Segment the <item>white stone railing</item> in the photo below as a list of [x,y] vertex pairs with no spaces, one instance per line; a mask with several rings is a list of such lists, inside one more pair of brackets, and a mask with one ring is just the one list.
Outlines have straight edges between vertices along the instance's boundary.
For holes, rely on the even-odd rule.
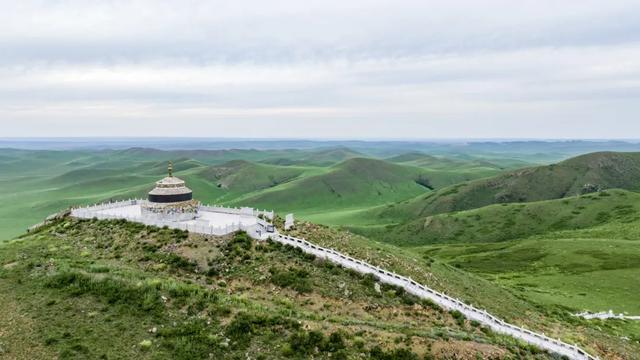
[[485,310],[478,309],[461,301],[422,285],[411,279],[385,270],[360,260],[354,259],[335,250],[321,247],[299,238],[278,234],[271,237],[272,240],[299,248],[306,252],[364,274],[372,274],[384,283],[401,287],[409,293],[424,299],[428,299],[448,310],[456,310],[462,313],[469,319],[477,321],[487,326],[496,332],[512,336],[528,343],[558,354],[577,360],[597,360],[597,358],[590,355],[576,345],[571,345],[562,341],[510,324],[490,314]]
[[[257,217],[261,215],[273,220],[274,215],[274,211],[260,210],[247,207],[236,208],[232,207],[227,207],[219,205],[208,205],[201,205],[200,209],[207,211],[238,215],[253,216]],[[112,202],[96,204],[84,207],[73,208],[72,211],[83,209],[97,211],[107,210],[124,206],[141,204],[147,201],[143,199],[130,199]]]
[[[225,226],[217,227],[197,223],[190,224],[151,217],[114,215],[101,213],[101,211],[127,206],[140,204],[147,200],[135,199],[120,201],[110,203],[96,204],[88,207],[74,208],[71,211],[71,216],[78,218],[89,219],[96,218],[100,220],[115,219],[122,219],[133,222],[141,223],[146,225],[184,230],[195,233],[219,236],[242,230],[254,236],[256,233],[256,225],[245,225],[241,223],[236,223]],[[224,212],[231,214],[242,214],[238,212],[233,212],[234,208],[225,208],[230,211]]]
[[96,204],[91,205],[84,207],[73,207],[71,210],[73,217],[75,212],[84,210],[87,211],[99,211],[111,209],[131,205],[136,205],[146,200],[138,199],[127,199],[129,200],[124,200],[112,202]]
[[228,207],[217,205],[201,205],[200,209],[207,211],[217,212],[238,215],[253,216],[258,217],[260,214],[270,219],[273,219],[274,213],[273,211],[259,210],[247,207],[236,208]]
[[630,316],[622,314],[623,313],[618,314],[614,314],[612,310],[607,311],[609,312],[591,313],[586,311],[578,314],[574,314],[574,316],[581,317],[588,320],[595,319],[605,320],[609,319],[628,320],[640,320],[640,316]]

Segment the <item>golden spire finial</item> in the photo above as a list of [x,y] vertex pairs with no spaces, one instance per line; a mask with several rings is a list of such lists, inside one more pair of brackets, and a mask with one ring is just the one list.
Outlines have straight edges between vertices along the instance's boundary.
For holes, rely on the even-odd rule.
[[172,161],[169,161],[168,170],[169,177],[172,177],[173,171],[173,165]]

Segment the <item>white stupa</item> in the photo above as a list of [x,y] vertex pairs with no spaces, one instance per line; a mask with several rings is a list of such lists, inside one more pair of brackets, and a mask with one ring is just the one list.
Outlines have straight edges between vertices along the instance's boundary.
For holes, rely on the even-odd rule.
[[194,200],[192,190],[187,187],[184,180],[173,176],[173,164],[169,161],[168,176],[157,182],[155,188],[148,193],[148,201],[142,205],[142,215],[150,217],[156,217],[164,220],[177,221],[182,221],[195,219],[198,214],[199,202]]

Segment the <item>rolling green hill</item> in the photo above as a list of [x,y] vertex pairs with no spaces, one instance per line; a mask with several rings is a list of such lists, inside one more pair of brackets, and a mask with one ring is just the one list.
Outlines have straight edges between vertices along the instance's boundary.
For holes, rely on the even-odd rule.
[[[627,199],[613,199],[612,202],[625,205],[615,205],[609,212],[600,212],[599,219],[591,226],[572,230],[566,226],[562,229],[539,229],[532,234],[512,240],[494,243],[466,243],[440,244],[412,247],[413,251],[444,261],[462,270],[472,272],[542,306],[557,305],[572,309],[575,313],[584,311],[597,312],[612,310],[616,313],[631,315],[640,314],[636,290],[640,285],[640,219],[638,215],[638,195],[627,193]],[[619,333],[632,334],[633,338],[640,339],[640,322],[610,320],[599,325],[620,326]],[[582,212],[589,213],[592,206],[607,208],[607,199],[602,199],[598,204],[586,205]],[[624,191],[611,195],[624,197]]]
[[253,196],[240,198],[237,202],[261,207],[300,212],[364,207],[403,200],[428,191],[421,183],[423,170],[416,168],[393,164],[380,160],[365,158],[354,158],[341,163],[330,168],[326,173],[297,180]]
[[335,148],[323,149],[315,151],[307,156],[301,158],[297,163],[303,164],[319,166],[329,166],[350,159],[365,156],[361,153],[344,147]]
[[253,241],[242,233],[224,237],[208,237],[118,221],[78,221],[66,219],[18,240],[0,245],[0,323],[3,357],[20,359],[123,358],[152,359],[245,359],[250,352],[262,359],[395,359],[497,357],[552,359],[551,355],[508,337],[497,335],[475,323],[444,311],[432,303],[420,300],[394,287],[376,284],[375,278],[361,276],[279,244]]
[[320,169],[307,167],[287,166],[278,166],[254,163],[243,160],[234,160],[221,165],[214,166],[210,166],[195,173],[198,176],[212,183],[218,188],[227,191],[234,196],[238,196],[274,187],[294,180],[312,173],[317,173],[323,171]]
[[442,243],[486,243],[510,240],[561,230],[569,230],[594,227],[607,222],[612,219],[630,222],[640,220],[640,194],[622,190],[610,190],[586,195],[561,199],[527,203],[497,204],[471,210],[430,216],[413,220],[401,225],[379,229],[376,237],[393,244],[407,246]]
[[418,152],[411,152],[409,153],[402,154],[386,159],[387,161],[432,169],[445,170],[451,170],[455,169],[459,170],[476,171],[483,171],[494,175],[503,169],[498,165],[492,163],[486,160],[468,159],[470,160],[445,157],[438,157]]
[[244,160],[254,162],[261,162],[276,165],[296,165],[329,166],[351,158],[365,156],[359,152],[343,147],[327,147],[329,148],[305,149],[271,149],[267,150],[249,149],[194,150],[161,150],[150,148],[133,148],[115,151],[109,156],[113,160],[119,159],[126,161],[134,159],[149,161],[167,161],[173,159],[190,159],[211,165],[219,165],[229,161],[238,160]]
[[624,153],[602,152],[579,156],[556,164],[522,169],[509,172],[491,178],[475,180],[453,185],[435,192],[412,199],[404,203],[385,209],[377,209],[377,217],[396,223],[436,214],[472,209],[498,203],[519,203],[563,198],[601,189],[619,188],[630,190],[640,189],[640,153]]
[[343,161],[353,158],[366,156],[361,153],[344,147],[338,147],[336,148],[320,149],[310,152],[306,155],[294,156],[291,154],[283,154],[283,157],[277,157],[261,161],[261,162],[274,165],[281,165],[288,166],[292,165],[323,166],[330,166]]
[[482,156],[463,154],[452,154],[435,156],[419,152],[407,152],[386,159],[387,161],[432,169],[445,170],[455,170],[459,171],[464,170],[469,171],[484,172],[485,174],[494,175],[504,170],[511,170],[531,166],[535,164],[504,156]]

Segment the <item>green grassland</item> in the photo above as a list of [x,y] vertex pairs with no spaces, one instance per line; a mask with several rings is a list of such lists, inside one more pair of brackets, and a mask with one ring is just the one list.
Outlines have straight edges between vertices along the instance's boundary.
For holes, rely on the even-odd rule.
[[535,302],[565,306],[580,312],[586,310],[594,312],[613,310],[617,313],[640,314],[640,305],[637,301],[638,289],[640,279],[637,275],[640,268],[640,243],[636,240],[624,240],[611,238],[601,239],[561,238],[557,235],[547,235],[555,238],[534,238],[497,244],[459,245],[436,245],[419,248],[425,253],[442,260],[446,260],[455,267],[484,276],[499,284],[510,288]]
[[[430,155],[419,152],[410,152],[391,157],[385,160],[392,162],[431,169],[444,170],[454,169],[470,171],[485,172],[486,176],[494,175],[504,169],[513,167],[513,164],[505,165],[499,163],[495,164],[490,161],[482,159],[461,159],[453,157],[442,157]],[[520,168],[530,164],[522,162],[515,167]]]
[[[640,314],[638,299],[640,283],[640,194],[623,190],[610,190],[597,193],[556,200],[529,203],[493,205],[473,210],[432,216],[411,225],[400,225],[401,231],[393,231],[394,227],[383,229],[369,229],[369,235],[403,247],[410,252],[420,253],[424,256],[442,261],[455,268],[481,277],[519,297],[545,308],[560,307],[573,314],[585,311],[598,312],[611,310],[629,315]],[[589,322],[594,327],[612,326],[610,333],[636,340],[640,334],[640,323],[631,321],[607,320]],[[385,231],[390,235],[378,237]]]
[[[488,243],[528,237],[534,235],[559,230],[587,228],[606,223],[613,219],[626,224],[640,220],[640,194],[618,189],[601,191],[596,193],[553,200],[524,203],[497,204],[471,210],[436,215],[416,219],[400,225],[380,228],[369,228],[368,234],[384,241],[403,246],[442,243]],[[367,233],[364,227],[363,232]]]
[[[549,165],[512,170],[535,161],[535,154],[479,157],[461,154],[431,156],[417,152],[385,153],[385,160],[344,148],[300,150],[198,150],[163,151],[138,148],[114,151],[52,151],[0,150],[0,239],[11,239],[45,216],[68,206],[142,196],[166,173],[166,162],[173,159],[176,174],[185,180],[201,202],[274,209],[281,215],[292,211],[302,220],[293,233],[413,278],[489,311],[514,323],[575,343],[604,358],[636,358],[640,351],[640,323],[628,321],[586,321],[571,315],[583,311],[612,311],[640,315],[637,302],[640,256],[640,171],[640,153],[592,153]],[[237,244],[232,237],[213,240],[118,222],[78,222],[66,220],[44,230],[0,246],[0,301],[8,306],[0,325],[17,321],[22,325],[8,335],[0,334],[0,351],[8,347],[12,358],[24,358],[19,351],[33,347],[37,358],[119,357],[107,349],[107,339],[122,333],[113,349],[133,358],[175,358],[177,352],[203,350],[185,339],[199,336],[215,359],[218,350],[236,356],[269,348],[268,358],[290,357],[290,348],[316,337],[314,348],[322,349],[336,328],[349,349],[318,350],[314,358],[340,358],[340,350],[349,358],[373,357],[378,345],[383,352],[408,351],[422,356],[429,351],[437,357],[458,348],[473,349],[453,356],[472,358],[490,348],[501,353],[497,358],[544,357],[505,339],[462,324],[452,327],[444,314],[415,318],[408,315],[397,322],[387,312],[372,319],[363,307],[373,302],[388,310],[403,313],[402,295],[380,299],[368,286],[343,289],[355,280],[286,249]],[[128,291],[139,287],[164,296],[174,286],[193,286],[174,308],[172,299],[159,315],[146,313],[146,290],[139,303],[131,303],[99,289],[104,278]],[[243,328],[251,334],[250,345],[234,345],[227,332],[239,313],[249,313],[255,321]],[[205,312],[213,325],[204,330],[192,321],[206,314],[186,303],[211,293],[216,300]],[[173,332],[149,333],[149,328],[175,323],[186,325]],[[241,249],[227,262],[229,242]],[[289,320],[310,326],[302,329],[287,325]],[[78,322],[77,331],[65,330],[73,321]],[[346,313],[333,314],[334,307],[345,307]],[[360,311],[344,304],[360,303]],[[9,312],[25,315],[17,318],[5,315]],[[281,265],[294,261],[292,269]],[[287,319],[272,319],[274,313]]]
[[397,223],[431,215],[473,209],[497,203],[509,203],[538,201],[562,198],[600,189],[617,188],[631,190],[640,190],[640,153],[621,153],[603,152],[584,155],[563,161],[557,164],[534,167],[511,171],[493,177],[465,182],[450,186],[430,194],[421,195],[408,201],[389,207],[372,210],[369,216],[374,216],[385,222]]
[[346,359],[513,358],[546,359],[551,355],[492,332],[455,314],[447,313],[434,304],[422,301],[395,288],[383,285],[377,292],[374,278],[359,275],[274,243],[256,243],[243,234],[219,238],[190,235],[185,232],[148,227],[122,221],[80,221],[67,219],[59,221],[37,232],[0,246],[0,299],[3,305],[0,311],[0,350],[4,358],[29,359],[137,358],[142,359],[245,359],[249,352],[261,359]]
[[[136,197],[144,197],[156,181],[166,174],[167,160],[173,160],[176,174],[185,179],[193,190],[196,198],[205,203],[218,203],[240,206],[251,206],[282,211],[293,211],[303,218],[312,218],[335,211],[334,216],[326,219],[328,224],[339,225],[346,222],[338,216],[340,211],[354,211],[407,199],[456,182],[486,175],[481,172],[456,171],[445,167],[437,170],[397,164],[369,158],[355,158],[359,153],[343,149],[325,149],[309,151],[205,150],[162,151],[151,149],[136,148],[127,150],[107,151],[36,151],[0,149],[0,200],[4,204],[0,211],[0,239],[8,239],[21,233],[29,226],[40,221],[46,216],[69,206]],[[275,165],[267,162],[286,157],[295,164]]]
[[274,208],[283,211],[302,211],[309,210],[313,211],[339,209],[359,208],[407,199],[430,190],[420,183],[423,171],[417,168],[393,164],[381,160],[362,158],[354,158],[338,164],[332,167],[324,174],[304,178],[256,195],[251,195],[240,198],[236,202],[254,204],[259,207]]

